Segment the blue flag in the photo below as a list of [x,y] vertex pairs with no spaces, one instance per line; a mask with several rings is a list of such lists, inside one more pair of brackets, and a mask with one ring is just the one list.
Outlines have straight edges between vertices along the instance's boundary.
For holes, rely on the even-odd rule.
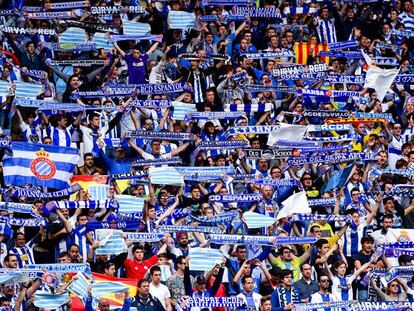
[[349,175],[351,174],[354,163],[351,163],[346,167],[335,173],[330,177],[325,186],[325,188],[323,192],[326,192],[334,189],[343,187],[348,179]]
[[6,185],[19,186],[25,186],[30,183],[33,186],[40,186],[58,189],[64,189],[69,187],[69,179],[79,158],[78,150],[74,148],[70,148],[47,145],[35,144],[30,144],[22,142],[13,142],[13,156],[6,155],[3,160],[4,172],[4,176]]

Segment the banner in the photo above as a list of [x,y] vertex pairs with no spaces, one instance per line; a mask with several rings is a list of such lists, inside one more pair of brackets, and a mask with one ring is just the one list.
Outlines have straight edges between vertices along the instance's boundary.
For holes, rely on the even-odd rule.
[[69,187],[69,179],[79,158],[78,150],[74,148],[70,148],[47,145],[35,144],[29,144],[22,142],[13,142],[13,156],[5,156],[3,162],[5,183],[8,185],[24,186],[28,184],[59,189],[64,189]]
[[[311,55],[315,57],[322,51],[327,51],[329,47],[325,44],[314,44],[302,42],[295,42],[293,48],[296,58],[296,62],[299,64],[307,64],[308,57]],[[325,57],[320,58],[324,63],[328,63],[329,62],[329,58]]]
[[256,202],[261,200],[261,196],[257,194],[235,194],[233,195],[213,195],[209,196],[209,202],[222,202],[220,203],[229,202],[248,203],[252,202]]
[[312,156],[300,157],[295,158],[293,157],[288,158],[287,162],[288,166],[301,165],[317,163],[339,163],[348,162],[356,160],[364,160],[362,161],[376,160],[375,156],[364,153],[345,152],[343,153],[336,153],[329,155]]
[[285,159],[286,157],[299,156],[301,152],[297,149],[263,149],[265,150],[259,149],[243,149],[243,151],[246,155],[246,158],[253,159],[268,159],[266,160],[275,159]]
[[400,68],[394,69],[382,69],[372,64],[376,60],[372,60],[369,56],[362,52],[366,61],[368,65],[368,70],[366,74],[366,79],[365,83],[364,88],[374,88],[377,94],[377,98],[382,102],[385,96],[393,81],[399,72]]
[[194,28],[195,24],[195,17],[194,13],[191,13],[183,11],[169,11],[168,18],[168,22],[170,29],[183,29]]
[[217,227],[199,226],[200,225],[195,226],[191,225],[164,225],[157,229],[159,233],[157,234],[162,234],[165,232],[173,233],[174,231],[175,233],[182,232],[188,232],[186,233],[193,232],[198,232],[211,234],[212,233],[222,233],[221,229]]
[[249,244],[253,244],[267,246],[273,246],[295,244],[310,244],[314,243],[319,239],[316,237],[277,237],[271,236],[249,235],[223,234],[210,234],[210,242],[217,244],[242,244],[244,245]]
[[162,140],[164,139],[169,140],[186,141],[190,141],[194,140],[194,134],[190,133],[180,132],[169,132],[163,131],[159,132],[155,131],[149,131],[138,130],[134,131],[126,131],[124,135],[125,138],[143,138],[147,140]]
[[302,66],[303,65],[296,66],[284,67],[280,68],[274,69],[273,68],[272,75],[276,77],[287,74],[295,74],[308,73],[312,73],[323,72],[328,71],[328,67],[326,63],[321,63],[323,64],[318,64]]
[[223,255],[219,249],[204,248],[198,247],[191,247],[189,251],[189,258],[190,256],[189,265],[189,269],[192,271],[208,271],[214,268],[217,261],[221,261],[223,259]]

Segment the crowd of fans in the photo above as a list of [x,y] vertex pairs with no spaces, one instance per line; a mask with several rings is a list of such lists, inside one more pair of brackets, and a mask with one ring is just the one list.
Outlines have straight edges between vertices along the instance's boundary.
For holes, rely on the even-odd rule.
[[[2,268],[20,269],[32,264],[85,263],[96,273],[135,280],[137,285],[136,297],[126,293],[123,310],[183,310],[186,297],[238,297],[246,303],[237,310],[294,310],[297,304],[342,301],[412,301],[413,292],[410,274],[386,281],[370,276],[372,270],[412,264],[413,257],[406,254],[392,260],[383,255],[375,261],[373,255],[391,229],[414,229],[414,195],[386,194],[403,184],[409,188],[412,176],[395,171],[413,169],[414,98],[411,83],[393,83],[382,101],[374,88],[364,88],[364,83],[330,83],[323,79],[283,79],[273,74],[274,69],[297,65],[298,57],[288,53],[309,45],[304,65],[328,63],[327,75],[365,75],[369,65],[364,58],[353,59],[317,56],[318,45],[357,40],[357,46],[349,49],[363,52],[373,58],[394,58],[401,73],[410,74],[413,70],[414,7],[412,0],[372,1],[283,1],[257,0],[253,8],[274,8],[273,15],[232,20],[236,7],[246,6],[247,2],[217,1],[183,0],[137,2],[133,0],[84,1],[84,7],[65,9],[74,15],[68,20],[82,22],[90,39],[95,33],[88,23],[116,29],[106,35],[123,34],[123,23],[130,21],[150,24],[150,35],[162,35],[162,41],[136,40],[112,41],[112,48],[76,51],[53,45],[66,30],[65,19],[32,19],[30,8],[39,7],[41,12],[56,12],[52,6],[63,1],[25,0],[23,4],[18,1],[2,1],[1,23],[1,80],[9,83],[10,91],[1,98],[0,124],[3,137],[26,143],[78,148],[81,159],[73,174],[95,177],[145,171],[150,167],[131,165],[136,160],[165,160],[181,157],[181,167],[233,167],[236,174],[263,181],[294,180],[297,184],[284,186],[263,182],[245,183],[233,176],[234,180],[186,180],[181,186],[152,184],[148,178],[130,179],[125,188],[108,176],[109,198],[125,194],[145,199],[142,216],[126,218],[110,208],[58,208],[46,216],[44,208],[49,199],[7,196],[7,188],[20,185],[7,185],[1,174],[2,202],[32,203],[35,214],[47,223],[36,227],[10,225],[13,234],[0,234],[0,264]],[[320,143],[320,149],[314,155],[332,154],[329,148],[341,146],[349,151],[373,155],[374,161],[354,161],[349,179],[340,187],[326,191],[329,177],[349,164],[321,163],[289,166],[285,158],[248,158],[246,149],[266,150],[269,134],[246,133],[225,135],[229,129],[250,126],[323,125],[325,117],[307,117],[303,112],[310,111],[341,111],[388,114],[391,119],[351,120],[352,141]],[[127,232],[156,232],[164,225],[199,225],[194,217],[216,218],[231,211],[238,211],[233,220],[216,225],[225,234],[292,237],[317,237],[316,243],[267,246],[251,244],[209,244],[209,234],[200,232],[165,232],[160,242],[125,241],[128,251],[115,255],[96,255],[100,245],[86,225],[90,222],[140,221],[139,225]],[[37,292],[62,293],[70,288],[72,274],[59,274],[54,288],[42,278],[0,284],[0,310],[49,310],[46,306],[34,306]],[[310,221],[277,217],[285,198],[304,190],[308,199],[332,199],[329,204],[312,206],[312,215],[350,215],[351,221]],[[235,119],[228,114],[219,119],[176,119],[173,107],[132,107],[131,102],[149,99],[194,104],[197,112],[224,112],[229,105],[239,105],[244,115]],[[76,97],[77,92],[94,91],[116,84],[170,84],[187,82],[184,92],[146,95],[136,91],[127,96]],[[19,104],[14,92],[19,81],[43,86],[41,94],[31,99],[77,104],[85,109],[75,112],[60,110],[57,103],[51,111]],[[223,258],[214,262],[210,271],[189,270],[190,250],[195,247],[220,249]],[[194,12],[195,24],[191,29],[170,29],[169,11]],[[194,134],[191,140],[131,138],[124,137],[132,131]],[[301,89],[337,90],[358,92],[361,99],[304,96]],[[243,216],[246,210],[275,218],[274,224],[264,228],[249,229]],[[259,194],[257,202],[210,202],[211,195]],[[196,149],[204,142],[236,141],[246,141],[246,148]],[[121,13],[95,15],[90,13],[90,7],[126,7]],[[279,58],[249,58],[245,53],[280,52]],[[91,200],[89,190],[84,187],[70,200],[85,201]],[[9,211],[5,208],[0,215],[27,219],[27,214]],[[102,64],[78,67],[76,60],[101,60]],[[100,297],[98,310],[109,310],[112,301]],[[22,34],[2,30],[7,27],[33,29]],[[43,71],[47,84],[27,73]],[[144,13],[129,13],[127,7],[141,6]],[[84,310],[94,310],[90,297],[84,301]],[[188,309],[223,311],[227,306]],[[262,85],[262,90],[246,91],[247,85]],[[70,60],[74,65],[54,65],[55,61]],[[336,137],[338,133],[324,132],[319,137]],[[203,21],[203,16],[220,16],[214,21]],[[39,34],[35,29],[51,29],[51,34]],[[73,310],[70,300],[59,310]],[[173,210],[185,210],[187,214],[175,217]],[[372,174],[377,169],[390,169],[390,173]],[[408,35],[391,34],[391,30],[406,31]]]

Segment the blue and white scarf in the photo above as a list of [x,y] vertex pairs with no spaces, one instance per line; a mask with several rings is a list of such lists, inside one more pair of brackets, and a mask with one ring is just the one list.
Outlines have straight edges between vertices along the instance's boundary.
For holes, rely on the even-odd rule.
[[134,131],[126,131],[124,135],[124,137],[129,138],[143,138],[149,140],[169,140],[186,141],[190,141],[194,140],[194,134],[190,133],[174,132],[165,132],[147,131],[138,130]]
[[225,212],[212,217],[202,216],[191,216],[192,221],[198,222],[199,224],[208,226],[208,225],[212,226],[222,224],[226,224],[230,223],[234,220],[233,219],[237,217],[238,213],[237,211],[228,211],[230,212]]
[[400,30],[395,29],[391,29],[390,34],[393,35],[399,36],[402,37],[406,37],[411,38],[409,37],[414,37],[414,32],[410,31]]
[[185,232],[189,233],[190,232],[198,232],[211,234],[212,233],[220,234],[222,231],[221,229],[217,227],[199,226],[185,225],[187,226],[181,225],[164,225],[157,229],[158,232],[160,232],[159,234],[166,232],[172,233]]
[[335,153],[331,155],[310,156],[302,157],[296,157],[298,158],[292,157],[288,158],[287,162],[288,166],[303,165],[317,163],[337,163],[350,162],[356,160],[371,161],[376,160],[374,156],[369,154],[363,153],[345,152],[343,153]]
[[258,194],[235,194],[233,195],[213,195],[209,197],[209,202],[222,202],[220,203],[229,202],[248,203],[252,202],[256,202],[261,200],[261,196]]
[[348,40],[350,41],[345,41],[339,42],[329,43],[329,48],[330,50],[334,50],[350,48],[359,46],[359,42],[356,40]]
[[224,234],[210,234],[210,242],[217,244],[252,244],[268,246],[284,245],[297,244],[310,244],[314,243],[319,239],[316,237],[276,237],[253,235],[246,235]]
[[183,297],[176,303],[183,306],[186,308],[208,308],[217,307],[228,308],[234,310],[244,305],[244,301],[242,299],[235,297],[209,297],[201,298]]
[[151,160],[152,159],[146,160],[148,159],[140,159],[133,162],[132,163],[131,165],[134,166],[158,166],[172,164],[182,164],[182,160],[181,158],[177,156],[178,157],[173,157],[164,159],[160,158]]
[[186,119],[189,120],[210,120],[219,119],[219,120],[223,119],[228,120],[237,119],[241,117],[244,117],[246,114],[242,112],[231,112],[222,111],[218,112],[191,112],[187,113]]

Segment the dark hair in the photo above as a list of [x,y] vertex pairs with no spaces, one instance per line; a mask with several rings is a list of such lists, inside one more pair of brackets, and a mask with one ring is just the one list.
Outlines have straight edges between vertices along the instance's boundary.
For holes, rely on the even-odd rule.
[[390,196],[383,198],[383,202],[384,206],[389,200],[392,200],[394,203],[394,198]]
[[143,283],[149,283],[149,281],[147,279],[143,278],[144,279],[140,279],[137,284],[138,288],[140,288],[141,287]]
[[280,279],[282,280],[287,276],[291,275],[292,277],[293,273],[291,270],[287,269],[283,269],[280,273]]
[[17,258],[17,255],[13,254],[7,254],[4,259],[4,263],[5,262],[10,260],[10,256],[11,257],[13,256]]
[[241,249],[246,249],[246,246],[244,245],[237,245],[236,248],[236,252],[237,252]]
[[59,256],[59,259],[66,257],[71,258],[70,254],[66,251],[62,252],[61,252]]
[[33,41],[29,41],[25,44],[26,48],[30,47],[28,46],[32,44],[35,45]]
[[272,299],[271,298],[270,296],[263,296],[260,301],[261,306],[262,305],[266,302]]
[[90,114],[88,119],[89,119],[90,122],[94,117],[100,117],[99,114],[98,114],[94,112]]
[[251,275],[245,275],[247,276],[243,276],[241,281],[242,283],[243,286],[245,284],[247,279],[253,279]]
[[159,271],[160,272],[161,272],[161,268],[157,265],[155,265],[151,267],[150,272],[151,277],[154,273],[155,272]]
[[106,270],[110,268],[111,266],[115,266],[115,263],[112,261],[108,261],[104,263],[104,265],[103,269]]
[[186,257],[182,255],[181,255],[177,257],[176,262],[179,263],[180,263],[184,260],[186,260]]
[[320,230],[320,225],[316,224],[314,225],[312,225],[310,229],[310,233],[313,233],[315,228],[319,228]]
[[304,265],[308,265],[311,266],[310,263],[306,262],[300,265],[300,271],[303,272],[304,266]]
[[321,278],[324,277],[328,277],[328,275],[326,273],[322,272],[320,273],[319,273],[317,277],[317,281],[320,282]]
[[406,254],[404,254],[400,256],[399,255],[398,262],[400,266],[402,263],[410,262],[411,263],[413,258],[412,257],[412,256]]
[[144,246],[141,244],[138,244],[134,245],[132,249],[132,253],[135,253],[136,250],[140,250],[144,251]]
[[86,158],[91,156],[94,157],[92,153],[88,152],[86,154],[85,152],[83,159],[84,157],[84,162],[86,159]]
[[333,266],[333,269],[334,271],[339,268],[339,266],[343,265],[344,263],[346,266],[346,262],[342,260],[339,260],[335,262]]
[[318,249],[323,248],[321,247],[325,244],[329,244],[328,240],[326,239],[319,239],[315,244],[316,248]]
[[373,237],[370,235],[368,235],[361,238],[361,245],[368,242],[374,243],[375,242]]

